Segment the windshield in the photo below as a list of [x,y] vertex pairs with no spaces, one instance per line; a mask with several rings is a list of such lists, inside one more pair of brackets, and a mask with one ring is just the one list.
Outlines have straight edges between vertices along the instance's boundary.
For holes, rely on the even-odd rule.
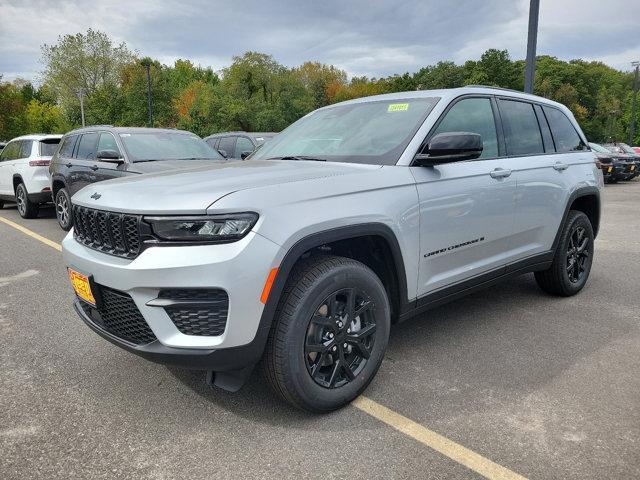
[[333,106],[314,111],[296,122],[265,144],[251,156],[252,160],[288,158],[297,159],[303,157],[330,161],[384,165],[394,165],[439,98],[411,98],[407,99],[381,100]]
[[604,153],[608,154],[612,152],[605,148],[600,145],[593,143],[589,143],[589,144],[592,149],[593,150],[600,153]]
[[53,156],[57,148],[61,138],[51,138],[49,139],[42,140],[39,142],[40,146],[40,155],[45,157],[49,157]]
[[214,160],[224,160],[222,156],[214,150],[204,141],[195,135],[176,132],[138,132],[134,133],[120,133],[120,137],[132,162],[171,160],[193,160],[197,159]]
[[619,143],[618,145],[623,151],[627,153],[633,154],[635,155],[636,153],[630,146],[624,143]]

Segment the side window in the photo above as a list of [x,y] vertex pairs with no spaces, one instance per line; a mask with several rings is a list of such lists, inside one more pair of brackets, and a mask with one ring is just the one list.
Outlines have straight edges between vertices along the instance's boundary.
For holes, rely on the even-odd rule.
[[543,141],[539,125],[532,104],[520,101],[504,100],[499,101],[505,136],[505,141],[508,155],[534,155],[544,153]]
[[21,143],[21,147],[19,155],[19,158],[29,158],[31,155],[32,150],[33,142],[32,140],[23,140]]
[[76,154],[76,159],[89,160],[94,160],[96,157],[96,149],[98,137],[98,133],[89,133],[87,134],[83,134],[80,139]]
[[59,153],[59,157],[67,158],[71,158],[73,153],[74,148],[78,137],[77,135],[73,135],[65,138],[60,149]]
[[120,151],[113,135],[109,133],[100,133],[97,150],[99,152],[103,150],[110,150],[118,152],[120,155]]
[[555,108],[544,106],[543,109],[549,123],[555,143],[557,152],[565,152],[585,150],[586,146],[582,140],[571,122],[562,111]]
[[206,140],[207,142],[213,149],[217,149],[218,148],[217,145],[219,141],[219,139],[218,137],[214,137]]
[[234,158],[241,158],[241,154],[244,152],[251,152],[254,150],[254,146],[250,139],[246,137],[239,136],[236,143],[235,150]]
[[230,136],[232,137],[222,137],[219,144],[218,148],[225,151],[228,157],[233,157],[234,155],[235,149],[236,137]]
[[534,105],[535,111],[542,134],[545,152],[555,152],[555,148],[549,125],[547,120],[542,110],[542,107],[538,105]]
[[481,134],[483,143],[483,151],[480,158],[492,158],[498,156],[498,147],[495,120],[490,98],[467,98],[459,101],[452,106],[433,133],[433,135],[440,133],[453,132],[468,132]]
[[13,160],[17,158],[20,150],[20,141],[14,141],[6,145],[2,152],[1,161],[6,161]]

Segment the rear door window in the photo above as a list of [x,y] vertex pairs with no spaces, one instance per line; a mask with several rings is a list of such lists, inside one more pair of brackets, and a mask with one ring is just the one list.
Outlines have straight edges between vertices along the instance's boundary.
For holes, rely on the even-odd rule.
[[555,151],[555,149],[549,125],[543,112],[541,106],[535,104],[534,107],[538,121],[542,134],[545,152],[549,153]]
[[31,140],[22,140],[21,143],[19,158],[28,158],[31,156],[33,141]]
[[60,140],[59,138],[51,138],[49,139],[41,140],[39,143],[39,147],[40,155],[44,157],[49,157],[53,156],[59,144]]
[[95,160],[96,156],[96,149],[98,138],[98,133],[89,133],[87,134],[83,134],[80,139],[76,154],[76,158],[82,160]]
[[508,156],[534,155],[544,153],[543,141],[539,125],[533,107],[531,103],[513,100],[500,99],[499,104],[505,136],[505,140]]
[[480,158],[493,158],[498,157],[498,146],[495,121],[490,98],[467,98],[459,101],[452,106],[433,133],[432,136],[439,133],[456,132],[467,132],[480,134],[483,142],[483,150]]
[[566,152],[586,150],[586,146],[578,134],[572,123],[562,111],[555,108],[544,106],[543,109],[549,123],[554,140],[557,152]]
[[63,138],[62,145],[60,149],[59,156],[66,158],[71,158],[73,153],[74,148],[78,137],[77,135],[74,135]]

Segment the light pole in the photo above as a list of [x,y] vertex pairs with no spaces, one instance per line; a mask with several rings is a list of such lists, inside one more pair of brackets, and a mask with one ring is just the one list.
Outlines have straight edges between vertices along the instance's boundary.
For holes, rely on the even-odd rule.
[[530,0],[527,49],[525,73],[525,85],[524,89],[525,93],[533,93],[534,84],[536,53],[538,27],[539,7],[539,0]]
[[636,114],[637,102],[639,77],[640,61],[635,61],[631,63],[633,67],[635,65],[635,70],[633,90],[632,104],[631,111],[631,121],[629,133],[629,144],[632,145],[634,144],[635,133],[636,119]]
[[615,121],[615,117],[619,112],[618,110],[614,110],[610,112],[610,122],[608,130],[608,135],[606,141],[608,142],[612,142],[613,140],[613,130]]
[[140,63],[144,66],[146,70],[148,97],[148,125],[151,129],[153,126],[152,105],[151,86],[150,74],[151,58],[143,58]]
[[79,96],[81,112],[81,117],[82,127],[85,127],[84,103],[83,99],[84,97],[85,90],[84,88],[80,88],[77,92],[78,96]]

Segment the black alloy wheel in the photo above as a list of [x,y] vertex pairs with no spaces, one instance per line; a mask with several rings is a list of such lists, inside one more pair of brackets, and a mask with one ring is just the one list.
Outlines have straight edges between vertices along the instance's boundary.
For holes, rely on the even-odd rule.
[[584,227],[578,225],[573,230],[569,238],[567,253],[566,267],[569,280],[573,283],[578,283],[582,281],[586,271],[585,267],[588,261],[590,254],[590,239]]

